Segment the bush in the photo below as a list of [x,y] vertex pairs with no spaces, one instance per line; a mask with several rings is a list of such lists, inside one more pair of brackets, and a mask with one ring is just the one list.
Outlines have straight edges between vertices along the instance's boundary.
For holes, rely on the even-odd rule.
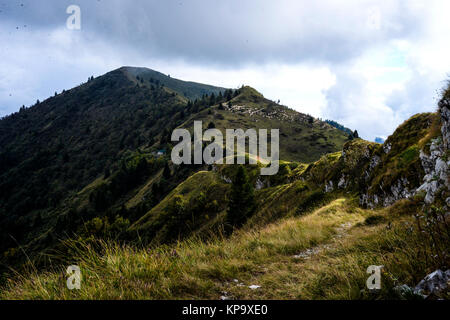
[[364,222],[367,225],[376,225],[381,223],[385,221],[386,220],[383,216],[379,215],[374,215],[367,217]]

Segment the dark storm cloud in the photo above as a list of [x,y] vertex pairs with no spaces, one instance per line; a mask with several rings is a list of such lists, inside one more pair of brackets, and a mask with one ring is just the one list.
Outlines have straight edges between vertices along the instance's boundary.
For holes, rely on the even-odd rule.
[[[40,29],[44,30],[64,26],[67,18],[66,9],[70,4],[80,5],[82,12],[82,27],[81,34],[86,40],[107,42],[118,50],[129,48],[144,56],[180,59],[200,64],[212,63],[227,66],[256,63],[274,62],[293,63],[308,61],[339,63],[360,55],[366,48],[387,40],[404,37],[408,34],[417,32],[420,27],[414,14],[401,1],[395,5],[384,5],[368,2],[362,5],[357,2],[320,1],[316,2],[282,1],[179,1],[148,1],[143,0],[123,1],[118,0],[48,1],[13,1],[3,5],[2,18],[9,23],[9,28],[26,26],[34,30]],[[377,28],[370,28],[371,12],[374,8],[383,18],[383,23]]]
[[[427,1],[323,0],[319,1],[281,0],[177,0],[46,0],[0,1],[0,117],[15,111],[23,104],[28,106],[53,94],[77,85],[92,75],[99,75],[124,65],[146,66],[186,79],[223,86],[235,87],[244,83],[257,86],[264,94],[272,94],[271,99],[279,98],[299,111],[340,121],[345,125],[358,130],[363,137],[372,139],[376,136],[387,136],[401,122],[413,112],[428,111],[433,105],[431,89],[440,87],[443,72],[448,72],[447,58],[450,51],[447,39],[450,31],[446,13],[450,7],[446,1],[433,0]],[[67,7],[72,4],[81,6],[81,31],[66,30]]]

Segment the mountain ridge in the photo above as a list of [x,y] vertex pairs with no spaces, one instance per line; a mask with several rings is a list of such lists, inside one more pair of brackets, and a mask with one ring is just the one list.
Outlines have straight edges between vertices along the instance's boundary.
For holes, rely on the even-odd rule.
[[200,99],[204,94],[210,95],[211,93],[218,94],[226,90],[227,88],[218,87],[201,83],[190,81],[186,81],[170,77],[170,75],[166,75],[158,71],[148,68],[142,67],[138,67],[124,66],[116,70],[121,71],[125,74],[134,78],[142,79],[148,81],[152,80],[155,81],[159,81],[163,85],[168,87],[182,95],[187,98],[191,100]]
[[[0,251],[9,250],[18,246],[34,248],[44,248],[64,234],[76,231],[75,224],[90,220],[100,213],[104,214],[102,208],[110,206],[111,219],[115,219],[114,211],[121,216],[122,198],[141,184],[168,165],[170,149],[173,145],[170,140],[171,131],[179,126],[190,128],[194,120],[202,120],[205,127],[213,123],[216,128],[281,128],[280,155],[287,160],[315,161],[323,154],[339,150],[348,138],[345,134],[310,116],[299,113],[265,98],[253,88],[227,89],[216,94],[220,88],[173,79],[161,74],[161,79],[152,78],[155,73],[146,69],[132,69],[136,76],[127,68],[119,68],[96,78],[91,77],[86,83],[58,94],[0,120]],[[148,210],[147,206],[153,206],[193,172],[203,168],[191,167],[175,168],[170,164],[171,175],[168,182],[158,189],[160,182],[147,184],[153,197],[151,201],[139,201],[130,215],[131,222]],[[88,186],[102,180],[102,176],[113,176],[115,187],[95,190],[85,196],[78,194]],[[191,100],[178,91],[187,88],[201,97]],[[165,149],[165,154],[158,160],[157,152]],[[164,83],[170,85],[174,83],[179,87],[166,87]],[[78,197],[84,205],[77,205]],[[71,224],[64,220],[70,216]],[[136,168],[140,160],[142,168]]]
[[[422,294],[397,289],[412,286],[430,272],[449,265],[448,209],[450,205],[449,164],[449,87],[439,102],[438,112],[417,114],[407,120],[382,144],[345,136],[341,131],[313,117],[299,113],[266,99],[253,88],[245,87],[191,101],[158,83],[126,77],[118,70],[102,78],[92,79],[85,85],[0,122],[0,128],[7,129],[16,124],[16,132],[0,140],[14,139],[0,148],[0,237],[2,274],[0,278],[0,297],[7,299],[22,297],[68,299],[155,298],[183,298],[216,299],[221,295],[227,298],[247,298],[374,299],[374,293],[366,289],[367,265],[384,265],[383,287],[376,297],[392,299],[424,298]],[[282,158],[275,176],[260,176],[261,163],[254,165],[174,165],[169,158],[171,148],[170,131],[179,127],[190,129],[194,120],[202,120],[205,126],[220,128],[280,127]],[[83,271],[84,285],[74,293],[65,289],[64,267],[76,262]],[[305,147],[311,160],[302,162],[291,148]],[[253,205],[241,212],[238,204],[230,213],[231,202],[242,205],[241,196]],[[26,276],[19,278],[6,270],[19,267]],[[448,290],[434,293],[439,298],[448,298]]]

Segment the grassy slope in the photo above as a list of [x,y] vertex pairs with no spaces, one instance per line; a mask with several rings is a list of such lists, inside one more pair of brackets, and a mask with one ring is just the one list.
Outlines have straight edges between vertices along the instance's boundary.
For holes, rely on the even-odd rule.
[[[401,176],[404,168],[414,168],[417,163],[418,152],[407,152],[416,146],[424,148],[432,137],[436,135],[435,114],[424,114],[413,117],[400,127],[386,142],[392,144],[394,152],[382,156],[380,145],[357,139],[346,144],[343,152],[328,154],[309,166],[297,163],[297,168],[290,171],[276,185],[257,191],[259,210],[246,227],[229,239],[217,238],[206,243],[192,238],[169,247],[163,246],[153,250],[147,248],[121,247],[116,244],[100,244],[101,254],[94,253],[91,243],[84,246],[78,242],[72,244],[75,257],[85,274],[85,287],[76,294],[65,289],[65,278],[61,270],[38,274],[32,270],[26,278],[19,276],[11,281],[0,297],[7,298],[206,298],[217,299],[223,290],[235,298],[372,298],[364,291],[365,269],[369,264],[382,264],[386,266],[384,277],[386,284],[380,297],[389,297],[396,277],[400,283],[416,284],[421,276],[433,269],[427,259],[417,259],[418,247],[417,235],[407,231],[412,221],[412,215],[421,212],[414,201],[402,201],[391,207],[372,211],[359,208],[351,194],[338,192],[323,197],[323,183],[332,180],[336,183],[343,172],[356,182],[346,192],[359,191],[357,183],[366,182],[363,173],[374,154],[381,154],[381,165],[375,168],[373,175],[391,178]],[[199,172],[180,185],[139,223],[147,227],[165,215],[165,209],[172,198],[180,194],[191,200],[203,190],[213,198],[225,200],[226,186],[214,172]],[[370,220],[378,223],[369,225],[362,222],[370,215],[379,217]],[[251,284],[262,285],[254,292],[246,287]],[[261,99],[257,94],[247,89],[251,99]],[[126,198],[135,205],[132,191]],[[329,204],[323,203],[337,196],[342,197]],[[222,191],[215,194],[207,192],[217,187]],[[236,285],[233,279],[237,279],[246,285]],[[304,255],[303,259],[292,258],[296,254]],[[206,230],[215,221],[204,224]],[[147,191],[151,183],[143,186]],[[319,205],[323,205],[320,209],[312,210]],[[136,188],[137,196],[142,189]],[[227,112],[234,116],[240,114]],[[371,179],[370,183],[379,183]]]
[[[291,161],[311,162],[319,159],[322,155],[340,150],[344,144],[348,139],[347,135],[341,131],[321,121],[312,118],[266,99],[254,89],[249,87],[244,87],[241,91],[240,95],[231,100],[233,107],[239,106],[244,108],[231,110],[225,106],[225,110],[221,110],[217,105],[208,110],[204,110],[184,123],[181,127],[187,128],[191,128],[194,120],[201,120],[205,129],[212,121],[218,129],[225,133],[226,129],[280,129],[280,159]],[[276,114],[270,114],[276,111]]]
[[[396,276],[400,281],[412,284],[417,280],[413,276],[427,267],[415,259],[413,252],[414,236],[404,238],[402,225],[410,220],[410,205],[403,203],[384,209],[374,211],[357,208],[352,199],[340,198],[308,215],[284,219],[255,231],[241,231],[229,239],[218,238],[207,243],[193,239],[179,243],[172,247],[161,247],[154,250],[123,247],[113,244],[102,243],[103,255],[96,254],[89,246],[74,245],[79,257],[77,262],[83,273],[82,289],[78,291],[66,290],[63,270],[17,277],[0,295],[1,299],[181,299],[185,298],[206,299],[218,299],[225,291],[229,297],[243,299],[325,299],[372,298],[365,289],[366,269],[370,264],[385,265],[383,280],[384,287],[380,296],[389,296],[393,283],[391,277]],[[366,218],[374,215],[381,216],[377,225],[364,224]],[[262,287],[254,291],[249,289],[248,285],[258,285]],[[304,254],[299,258],[292,257],[298,254]]]
[[175,196],[182,196],[186,203],[195,203],[200,195],[205,195],[205,199],[209,203],[216,201],[219,207],[211,213],[214,215],[207,215],[206,212],[199,216],[189,217],[192,226],[185,225],[191,234],[200,233],[204,230],[208,233],[211,228],[220,220],[225,212],[226,196],[230,187],[215,173],[206,171],[199,171],[181,183],[154,207],[137,221],[129,228],[130,232],[137,232],[142,237],[151,236],[154,243],[158,243],[165,242],[168,231],[165,227],[170,224],[171,218],[168,213],[168,207],[174,200]]
[[[283,299],[300,298],[311,299],[386,298],[393,297],[392,287],[403,282],[413,286],[428,272],[433,271],[436,266],[422,245],[426,239],[413,228],[416,222],[414,215],[423,211],[419,199],[402,200],[390,207],[372,210],[360,208],[352,194],[354,187],[351,183],[349,189],[325,194],[323,190],[323,182],[338,178],[343,172],[358,178],[367,167],[371,155],[379,151],[380,145],[355,139],[344,146],[345,157],[340,153],[328,154],[309,166],[298,164],[295,169],[283,171],[286,181],[257,191],[258,210],[246,226],[230,238],[214,237],[206,241],[193,237],[170,246],[148,247],[126,247],[111,243],[71,243],[74,260],[83,270],[84,280],[82,290],[73,293],[65,289],[65,277],[62,270],[57,268],[47,273],[37,273],[31,269],[29,274],[13,279],[0,295],[4,299],[22,298],[59,299],[168,299],[199,298],[216,299],[226,291],[231,298],[276,298]],[[219,176],[231,176],[233,167],[224,167],[215,172],[199,172],[182,183],[141,221],[135,225],[147,226],[165,215],[165,209],[172,198],[179,194],[188,199],[195,199],[202,190],[218,199],[226,195],[226,190],[213,194],[208,191],[211,186],[227,188]],[[366,267],[373,264],[384,265],[382,293],[371,296],[365,289]],[[408,129],[410,140],[391,156],[383,158],[381,168],[389,168],[398,155],[417,142],[417,130]],[[419,130],[426,137],[434,136],[432,124],[428,115],[411,118],[412,123],[420,123]],[[407,122],[388,141],[402,143],[397,135],[412,124]],[[257,166],[249,171],[250,179],[256,179]],[[422,123],[428,123],[431,129],[422,131]],[[254,284],[262,287],[253,291],[247,287]],[[92,249],[93,245],[99,249],[100,255]]]
[[[356,196],[367,184],[377,185],[366,179],[365,173],[373,155],[378,153],[383,147],[379,144],[358,139],[345,143],[344,151],[324,155],[317,161],[309,165],[282,161],[279,174],[273,177],[262,178],[266,183],[265,187],[256,191],[258,209],[248,222],[245,228],[249,229],[263,226],[284,217],[290,217],[311,212],[311,208],[319,206],[325,202],[336,197],[336,193],[325,193],[323,185],[328,181],[333,181],[336,189],[340,178],[344,175],[347,181],[346,196],[352,195]],[[157,244],[164,232],[158,231],[171,220],[167,213],[168,206],[176,195],[183,195],[187,201],[196,197],[201,191],[206,191],[211,201],[215,200],[219,203],[227,203],[226,196],[228,186],[220,177],[233,177],[236,166],[230,166],[222,165],[217,168],[218,172],[200,172],[192,176],[181,184],[156,206],[144,215],[131,227],[132,231],[138,231],[140,235],[154,237]],[[398,168],[397,159],[397,154],[401,154],[415,145],[421,136],[428,136],[427,132],[432,130],[424,129],[435,116],[434,114],[424,114],[413,117],[402,125],[389,139],[401,151],[394,151],[387,155],[382,155],[382,159],[374,174],[375,180],[379,177],[399,176],[405,170],[394,169]],[[197,222],[195,230],[190,230],[191,234],[205,233],[213,226],[221,223],[225,214],[225,206],[211,216],[209,220],[202,221],[196,218]],[[259,167],[248,167],[250,179],[254,185],[259,175]],[[400,145],[400,141],[405,139],[404,135],[405,129],[409,135],[409,141]],[[296,169],[284,171],[281,167],[295,165]],[[414,160],[410,162],[417,163],[418,155]],[[337,194],[341,194],[344,190],[340,189]]]

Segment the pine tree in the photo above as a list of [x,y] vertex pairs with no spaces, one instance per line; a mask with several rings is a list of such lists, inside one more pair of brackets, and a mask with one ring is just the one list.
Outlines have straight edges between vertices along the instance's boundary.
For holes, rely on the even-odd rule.
[[214,122],[210,122],[208,125],[208,129],[213,129],[217,127],[215,125]]
[[165,165],[163,173],[163,178],[165,179],[169,179],[171,176],[171,172],[170,168],[167,161],[166,163],[165,161]]
[[227,219],[229,224],[233,227],[238,227],[242,226],[249,217],[255,210],[255,199],[253,186],[249,180],[246,170],[244,166],[240,166],[235,177],[233,182],[232,187],[227,215]]
[[212,93],[210,97],[209,102],[210,105],[214,105],[216,102],[216,97],[214,93]]
[[225,97],[226,101],[228,101],[232,99],[232,90],[228,89],[225,91]]

